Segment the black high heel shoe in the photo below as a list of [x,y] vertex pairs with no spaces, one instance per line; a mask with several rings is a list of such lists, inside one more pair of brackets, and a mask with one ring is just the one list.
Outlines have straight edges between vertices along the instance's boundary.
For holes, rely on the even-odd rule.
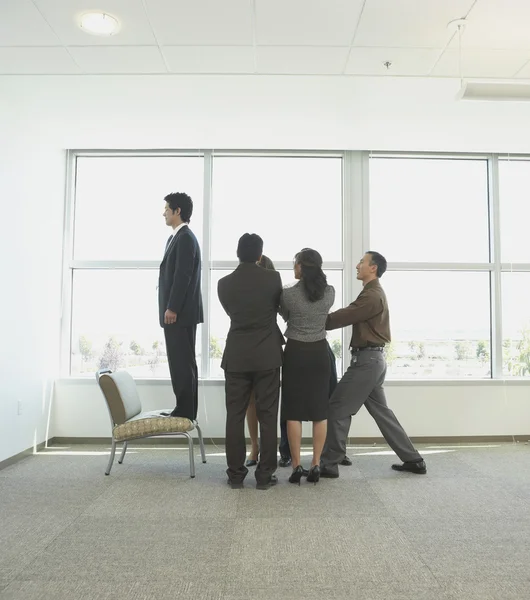
[[314,465],[316,466],[311,467],[307,476],[307,480],[308,482],[312,482],[316,485],[320,478],[320,469],[319,465]]
[[300,486],[300,481],[303,475],[303,471],[304,471],[301,465],[299,465],[294,469],[293,469],[292,473],[289,478],[289,482],[292,483],[296,483]]

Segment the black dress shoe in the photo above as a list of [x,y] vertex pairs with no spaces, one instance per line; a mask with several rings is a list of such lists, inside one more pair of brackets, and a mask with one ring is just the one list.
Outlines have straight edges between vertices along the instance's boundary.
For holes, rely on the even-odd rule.
[[286,467],[291,466],[292,462],[291,458],[289,457],[281,457],[278,463],[279,467]]
[[423,459],[415,462],[410,462],[408,461],[401,464],[393,464],[392,469],[399,471],[405,471],[410,472],[416,474],[426,474],[427,470],[425,461]]
[[319,480],[321,475],[321,471],[319,465],[316,465],[310,468],[307,478],[308,483],[309,482],[313,482],[316,486],[316,484]]
[[179,413],[178,409],[173,409],[173,411],[169,412],[165,411],[160,413],[161,416],[177,417],[186,418],[190,420],[190,421],[194,421],[194,419],[190,417],[188,417]]
[[256,489],[261,490],[267,490],[278,483],[278,478],[274,475],[272,475],[270,480],[269,481],[265,483],[261,483],[257,482],[256,487]]
[[352,466],[353,463],[352,463],[351,459],[347,456],[344,457],[344,458],[339,464],[343,466]]
[[248,459],[245,464],[246,467],[252,467],[257,465],[258,461],[253,459]]
[[232,489],[242,489],[244,486],[243,482],[234,482],[229,479],[227,480],[228,486],[229,484]]
[[320,477],[323,478],[338,478],[340,473],[329,470],[324,467],[321,467],[320,472]]

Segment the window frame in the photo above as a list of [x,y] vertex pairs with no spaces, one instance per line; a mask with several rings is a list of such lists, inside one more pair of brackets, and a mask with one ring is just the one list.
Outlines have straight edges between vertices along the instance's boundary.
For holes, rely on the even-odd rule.
[[[203,224],[203,256],[202,287],[205,318],[201,339],[203,360],[200,378],[205,383],[216,381],[209,378],[210,362],[209,358],[211,271],[219,269],[229,269],[237,267],[237,261],[214,261],[210,260],[211,238],[212,173],[214,156],[256,156],[337,157],[342,159],[342,240],[343,260],[327,263],[326,269],[343,271],[343,304],[347,305],[358,295],[360,287],[354,275],[355,266],[365,250],[370,249],[370,192],[369,188],[370,158],[409,158],[472,160],[481,159],[487,161],[489,233],[490,258],[488,262],[475,263],[427,262],[389,262],[388,271],[487,271],[490,276],[491,377],[484,379],[389,379],[388,383],[398,385],[450,385],[475,384],[483,382],[507,383],[503,371],[502,340],[502,273],[511,271],[530,272],[530,263],[507,263],[501,261],[501,248],[499,168],[499,160],[530,160],[530,155],[487,154],[478,153],[334,151],[262,150],[190,150],[141,151],[133,150],[67,150],[64,220],[63,267],[61,313],[61,376],[73,379],[87,379],[70,375],[72,314],[72,291],[73,273],[75,269],[108,268],[134,269],[138,268],[159,269],[159,261],[73,261],[73,241],[75,214],[75,189],[76,161],[78,157],[89,156],[109,157],[116,156],[202,156],[204,161]],[[347,369],[349,363],[347,350],[352,328],[342,330],[343,358],[343,371]],[[291,268],[291,262],[275,261],[277,268]],[[520,381],[525,379],[510,377],[508,381]],[[146,379],[149,383],[158,380]]]
[[[351,291],[346,288],[345,272],[353,270],[345,259],[346,249],[346,235],[351,230],[351,224],[345,228],[345,187],[344,176],[345,152],[323,151],[238,151],[188,150],[147,151],[121,150],[68,150],[67,155],[66,178],[66,196],[64,217],[63,270],[61,312],[61,377],[86,380],[86,376],[71,375],[71,352],[73,285],[74,271],[82,269],[159,269],[160,261],[142,260],[77,260],[73,258],[74,245],[77,159],[85,157],[140,157],[144,156],[179,157],[202,157],[204,161],[202,244],[202,269],[201,282],[205,322],[202,328],[200,343],[203,358],[199,378],[204,381],[210,380],[210,362],[209,358],[210,332],[209,316],[210,312],[211,277],[212,271],[220,269],[233,269],[237,267],[237,260],[229,261],[211,261],[211,217],[213,174],[213,156],[233,157],[254,156],[294,157],[305,158],[334,157],[342,160],[342,201],[341,206],[342,248],[343,260],[326,263],[326,269],[342,271],[343,275],[343,302],[352,296]],[[280,269],[292,269],[291,261],[275,261],[275,268]],[[347,353],[343,351],[343,369],[347,364]],[[342,339],[343,349],[346,338],[343,331]],[[156,378],[143,378],[148,381],[156,381]]]

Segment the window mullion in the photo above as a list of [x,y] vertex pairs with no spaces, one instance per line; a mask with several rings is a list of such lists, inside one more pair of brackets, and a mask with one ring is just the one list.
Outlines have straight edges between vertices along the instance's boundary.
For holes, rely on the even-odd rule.
[[488,160],[489,217],[490,259],[494,265],[490,280],[491,329],[491,354],[492,378],[502,378],[503,374],[502,319],[502,299],[501,250],[500,212],[499,197],[499,165],[498,156],[492,155]]
[[212,199],[212,151],[207,151],[204,155],[203,217],[202,278],[201,282],[204,314],[204,322],[202,326],[201,343],[201,377],[206,380],[210,375],[210,307],[211,285],[211,231]]

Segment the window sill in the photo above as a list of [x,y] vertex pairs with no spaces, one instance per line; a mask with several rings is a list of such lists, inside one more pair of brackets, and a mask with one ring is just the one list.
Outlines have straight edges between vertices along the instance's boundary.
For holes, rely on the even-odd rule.
[[[511,386],[530,385],[530,377],[528,378],[492,379],[488,378],[480,379],[423,379],[419,378],[413,379],[392,379],[385,381],[385,387],[414,387],[471,386]],[[96,384],[95,377],[79,377],[71,376],[58,378],[55,382],[64,385],[92,385]],[[146,385],[155,386],[171,386],[170,379],[156,379],[140,378],[135,380],[136,384],[140,386]],[[212,387],[224,385],[224,379],[199,379],[199,386],[208,387]]]

